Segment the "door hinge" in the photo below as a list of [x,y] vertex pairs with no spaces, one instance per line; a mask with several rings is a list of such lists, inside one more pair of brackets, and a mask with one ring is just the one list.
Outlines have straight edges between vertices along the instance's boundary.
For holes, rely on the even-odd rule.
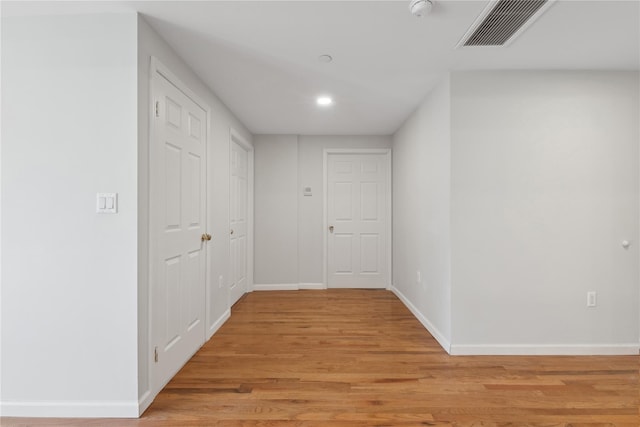
[[156,346],[154,349],[154,362],[157,363],[158,361],[158,349]]
[[159,117],[159,101],[156,101],[155,104],[155,116],[158,117]]

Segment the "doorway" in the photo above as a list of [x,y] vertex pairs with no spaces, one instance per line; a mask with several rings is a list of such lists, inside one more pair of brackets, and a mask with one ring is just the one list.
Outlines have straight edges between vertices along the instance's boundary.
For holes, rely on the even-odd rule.
[[391,156],[389,149],[377,149],[373,150],[325,150],[324,156],[325,190],[325,223],[324,244],[325,282],[328,288],[389,288],[391,267],[391,208],[390,183]]
[[152,393],[157,393],[205,342],[205,320],[207,244],[211,237],[207,234],[206,182],[207,171],[208,109],[179,79],[154,58],[151,69],[151,135],[149,147],[150,189],[149,243],[150,265],[150,376]]
[[232,129],[230,140],[230,217],[229,225],[230,253],[229,278],[229,306],[233,305],[247,292],[252,290],[253,282],[253,248],[252,239],[253,229],[253,147],[236,132]]

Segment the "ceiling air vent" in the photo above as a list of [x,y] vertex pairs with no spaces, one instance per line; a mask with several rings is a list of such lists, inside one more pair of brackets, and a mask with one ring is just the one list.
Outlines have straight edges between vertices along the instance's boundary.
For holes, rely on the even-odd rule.
[[462,39],[458,46],[503,46],[509,43],[537,19],[555,0],[492,0],[483,12]]

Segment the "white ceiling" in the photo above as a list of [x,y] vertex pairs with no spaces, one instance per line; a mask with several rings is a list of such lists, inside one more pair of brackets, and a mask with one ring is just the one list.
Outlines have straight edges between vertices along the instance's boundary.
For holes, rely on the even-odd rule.
[[[391,134],[398,128],[445,72],[453,70],[508,69],[597,69],[640,70],[640,0],[559,0],[513,43],[504,48],[484,47],[455,49],[456,44],[487,5],[488,0],[437,0],[431,14],[420,20],[408,12],[408,0],[380,1],[235,1],[147,1],[3,3],[3,14],[92,13],[136,10],[145,18],[254,134]],[[318,94],[330,94],[336,102],[332,108],[318,108],[314,101]],[[335,59],[329,64],[320,63],[316,57],[328,53]]]

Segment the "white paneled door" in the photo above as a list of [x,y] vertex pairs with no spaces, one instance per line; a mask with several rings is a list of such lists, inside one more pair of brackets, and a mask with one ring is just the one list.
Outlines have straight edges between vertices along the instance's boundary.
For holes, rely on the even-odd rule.
[[329,153],[327,160],[327,286],[333,288],[386,288],[389,280],[389,206],[390,202],[388,181],[389,171],[389,154],[337,154]]
[[232,306],[247,290],[247,284],[248,238],[248,229],[249,217],[248,213],[249,175],[249,158],[248,151],[232,140],[231,144],[230,173],[230,273],[229,282],[230,302]]
[[156,391],[163,387],[203,344],[205,340],[205,313],[206,247],[209,238],[206,228],[206,151],[207,115],[201,107],[159,73],[155,73],[152,82],[154,104],[152,113],[153,131],[150,147],[150,214],[151,300],[152,380]]

